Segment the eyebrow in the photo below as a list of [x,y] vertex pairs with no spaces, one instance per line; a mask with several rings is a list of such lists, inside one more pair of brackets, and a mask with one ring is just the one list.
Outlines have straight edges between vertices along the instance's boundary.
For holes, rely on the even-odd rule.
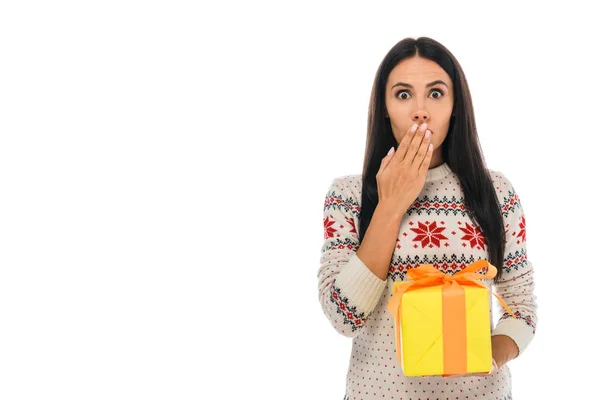
[[[446,86],[448,89],[448,85],[443,81],[441,80],[438,80],[431,82],[426,85],[426,88],[428,88],[437,84],[442,84]],[[415,88],[411,85],[403,82],[398,82],[392,86],[391,89],[392,89],[397,86],[402,86],[407,87],[412,89]]]

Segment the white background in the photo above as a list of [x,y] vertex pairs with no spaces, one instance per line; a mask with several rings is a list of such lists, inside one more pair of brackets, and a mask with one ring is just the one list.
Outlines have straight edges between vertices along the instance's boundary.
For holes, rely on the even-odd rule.
[[1,2],[0,8],[0,399],[342,399],[352,340],[338,335],[322,313],[318,300],[317,273],[323,234],[322,207],[327,189],[334,176],[361,173],[370,90],[379,63],[390,48],[404,37],[429,36],[447,46],[463,66],[472,93],[478,130],[488,167],[502,171],[515,184],[527,217],[529,258],[535,269],[540,321],[537,335],[525,353],[511,364],[515,399],[554,398],[595,398],[598,351],[595,329],[598,297],[597,180],[598,111],[597,14],[577,0],[551,7],[548,2],[505,2],[484,6],[455,2],[222,2],[217,6],[194,1]]

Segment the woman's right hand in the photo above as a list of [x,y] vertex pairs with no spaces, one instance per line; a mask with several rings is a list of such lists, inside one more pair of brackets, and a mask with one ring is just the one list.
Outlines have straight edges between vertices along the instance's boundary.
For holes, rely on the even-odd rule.
[[432,146],[430,142],[430,132],[427,138],[425,122],[416,130],[417,124],[413,125],[405,134],[395,152],[393,146],[387,156],[382,159],[380,168],[376,176],[379,200],[380,204],[405,212],[416,199],[422,190],[432,157]]

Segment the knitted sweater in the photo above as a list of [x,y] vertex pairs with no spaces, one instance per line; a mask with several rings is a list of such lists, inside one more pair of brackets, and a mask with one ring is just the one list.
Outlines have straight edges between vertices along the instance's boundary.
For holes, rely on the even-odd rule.
[[[318,288],[321,307],[333,327],[340,334],[353,339],[347,374],[344,400],[379,399],[500,399],[511,399],[511,374],[507,363],[492,375],[480,377],[405,377],[397,359],[395,347],[394,318],[386,307],[392,296],[393,282],[406,280],[406,271],[424,263],[431,264],[443,272],[453,274],[476,260],[488,258],[486,241],[479,228],[469,217],[464,208],[464,196],[458,179],[446,163],[428,170],[424,187],[401,221],[388,275],[385,281],[373,274],[357,256],[362,180],[361,175],[349,175],[335,178],[326,195],[324,206],[324,241],[318,273]],[[519,197],[511,183],[501,172],[489,170],[500,203],[506,234],[506,245],[503,264],[502,280],[496,285],[491,279],[483,281],[505,301],[518,318],[512,317],[501,307],[497,324],[490,318],[490,328],[492,335],[502,334],[511,337],[517,345],[521,356],[534,336],[537,318],[532,265],[527,256],[525,218]]]

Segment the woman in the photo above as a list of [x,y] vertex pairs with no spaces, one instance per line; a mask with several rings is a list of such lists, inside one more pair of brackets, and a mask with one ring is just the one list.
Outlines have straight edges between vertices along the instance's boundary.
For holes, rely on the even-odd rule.
[[[507,363],[522,353],[533,338],[537,319],[532,264],[527,260],[525,218],[519,198],[512,184],[504,174],[486,168],[478,139],[469,88],[460,64],[443,45],[429,38],[408,38],[397,43],[384,58],[376,74],[371,96],[368,120],[367,142],[362,175],[348,175],[334,179],[326,196],[324,208],[325,237],[318,274],[320,303],[325,314],[335,329],[343,335],[354,339],[347,375],[345,399],[461,399],[466,398],[511,399],[511,375]],[[474,375],[410,377],[404,376],[396,358],[394,320],[386,306],[392,296],[393,282],[406,280],[407,270],[428,263],[445,273],[453,274],[479,259],[486,259],[499,270],[494,280],[484,280],[489,287],[493,286],[515,314],[516,318],[501,310],[499,322],[490,321],[494,367],[491,373]]]

